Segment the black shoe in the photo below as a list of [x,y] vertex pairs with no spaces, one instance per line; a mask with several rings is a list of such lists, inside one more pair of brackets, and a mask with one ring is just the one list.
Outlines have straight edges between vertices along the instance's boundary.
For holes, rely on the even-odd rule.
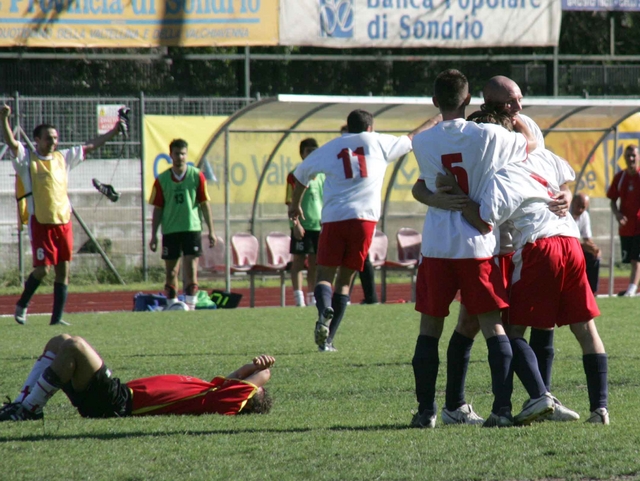
[[102,194],[107,197],[111,201],[116,203],[119,199],[120,195],[111,185],[107,184],[102,184],[101,182],[94,178],[92,182],[95,188]]
[[44,416],[42,410],[34,412],[28,410],[20,403],[7,403],[0,411],[0,422],[7,421],[19,421],[38,420],[43,419]]

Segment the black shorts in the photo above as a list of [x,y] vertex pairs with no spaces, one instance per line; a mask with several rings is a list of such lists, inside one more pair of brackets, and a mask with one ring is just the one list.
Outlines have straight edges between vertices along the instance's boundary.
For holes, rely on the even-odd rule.
[[290,254],[301,255],[316,254],[318,249],[318,243],[320,231],[312,231],[306,230],[304,237],[300,240],[296,239],[293,234],[293,230],[292,229],[291,233]]
[[132,395],[130,390],[127,385],[123,383],[117,378],[111,377],[111,373],[103,363],[101,368],[96,372],[85,390],[78,392],[74,390],[71,382],[64,385],[62,389],[82,417],[91,418],[105,418],[130,416],[132,408]]
[[640,236],[620,236],[621,247],[622,253],[622,263],[628,264],[632,261],[640,261]]
[[186,232],[181,232],[163,235],[162,244],[162,260],[178,260],[183,254],[196,257],[200,257],[202,254],[202,249],[201,232],[197,231],[190,231]]

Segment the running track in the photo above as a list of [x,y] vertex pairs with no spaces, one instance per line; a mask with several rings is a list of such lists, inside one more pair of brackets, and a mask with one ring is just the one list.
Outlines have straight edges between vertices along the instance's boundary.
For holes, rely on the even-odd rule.
[[[75,313],[80,312],[93,312],[126,311],[133,309],[133,297],[137,292],[125,291],[117,291],[115,292],[87,293],[73,293],[69,294],[65,312]],[[276,307],[280,305],[280,291],[279,287],[256,288],[255,295],[255,307]],[[387,302],[392,303],[411,302],[411,287],[409,283],[387,284]],[[29,314],[44,313],[50,313],[52,305],[52,294],[36,294],[29,305]],[[13,315],[15,306],[20,295],[0,296],[0,315]],[[239,308],[249,308],[249,288],[237,289],[232,288],[232,292],[244,294]],[[628,278],[616,278],[614,284],[614,293],[626,289]],[[354,303],[360,302],[363,298],[361,287],[357,282],[351,297]],[[598,294],[605,294],[608,287],[607,278],[602,278],[600,284]],[[287,287],[286,300],[288,307],[293,304],[292,288]],[[144,291],[156,294],[161,289],[160,285],[158,291]],[[379,285],[378,287],[378,295],[380,298]]]

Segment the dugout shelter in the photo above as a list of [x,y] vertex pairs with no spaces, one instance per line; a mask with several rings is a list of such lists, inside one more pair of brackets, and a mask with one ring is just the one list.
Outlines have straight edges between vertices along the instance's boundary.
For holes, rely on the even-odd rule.
[[[253,103],[232,115],[213,133],[197,162],[199,166],[222,164],[224,203],[225,240],[228,247],[232,219],[249,218],[249,232],[260,237],[259,228],[268,230],[269,218],[283,220],[284,204],[283,180],[300,160],[297,151],[299,142],[306,137],[315,137],[321,145],[339,135],[340,127],[345,124],[348,113],[359,108],[370,111],[374,116],[374,130],[399,135],[410,131],[438,113],[429,97],[379,97],[280,95]],[[568,160],[576,172],[575,192],[582,191],[594,198],[603,198],[615,172],[625,165],[622,155],[625,145],[640,143],[640,100],[614,99],[552,99],[528,98],[523,101],[524,113],[533,118],[544,132],[546,147]],[[379,228],[390,233],[395,232],[406,216],[424,212],[425,208],[411,198],[411,188],[418,177],[418,167],[413,155],[409,154],[388,169],[383,190],[383,205]],[[613,288],[614,239],[618,236],[613,216],[609,215],[608,230],[608,254],[610,273],[609,294]],[[482,99],[474,97],[466,113],[474,112],[482,103]],[[230,289],[230,253],[226,250],[227,289]],[[250,156],[249,168],[235,159]],[[248,182],[251,167],[255,172],[255,182]]]

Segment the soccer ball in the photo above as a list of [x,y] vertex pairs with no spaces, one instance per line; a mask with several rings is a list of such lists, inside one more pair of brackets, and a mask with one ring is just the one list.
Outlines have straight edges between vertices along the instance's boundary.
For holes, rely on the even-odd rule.
[[166,306],[163,310],[166,311],[187,311],[190,309],[189,308],[186,303],[185,303],[181,301],[176,301],[171,304]]

